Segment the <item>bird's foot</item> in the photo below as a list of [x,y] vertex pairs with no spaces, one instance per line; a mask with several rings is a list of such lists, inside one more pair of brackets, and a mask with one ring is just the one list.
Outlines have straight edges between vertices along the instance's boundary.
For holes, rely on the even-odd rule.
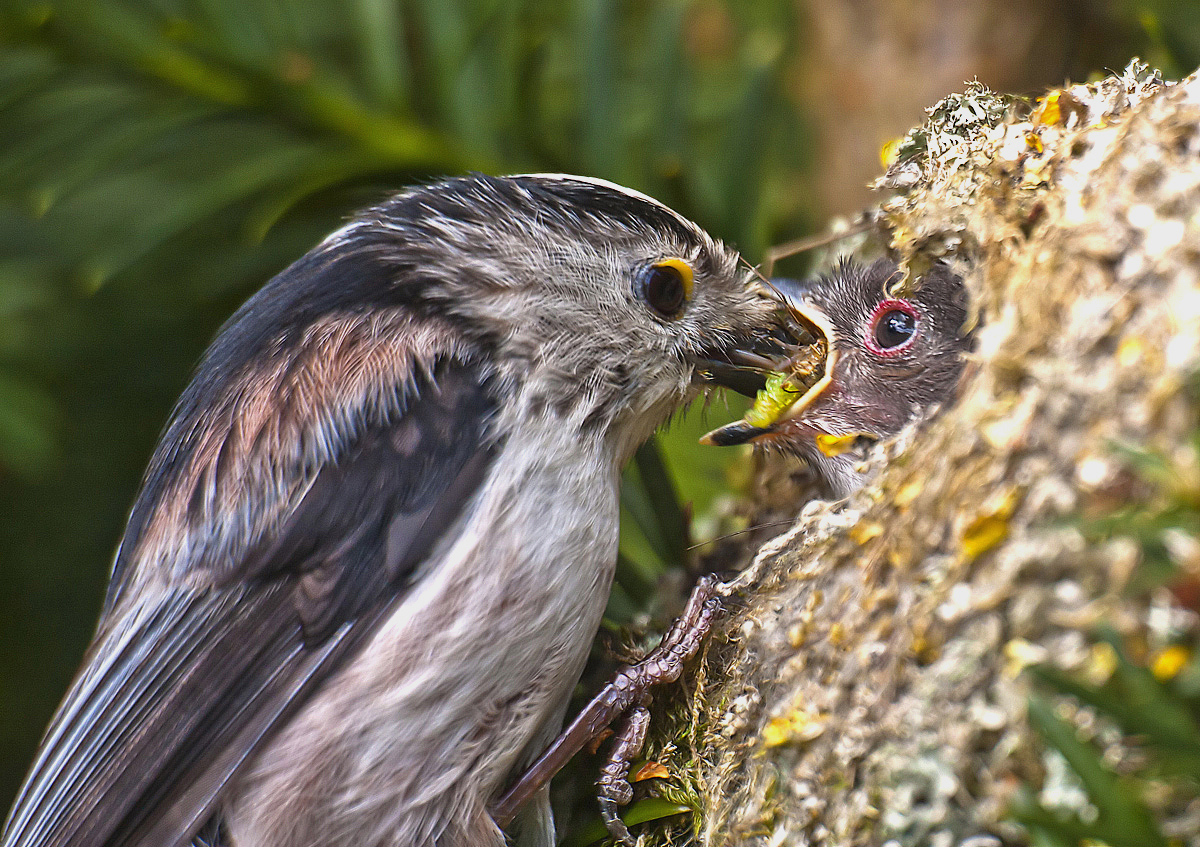
[[635,843],[627,827],[619,814],[618,807],[626,805],[631,801],[633,794],[628,778],[632,762],[641,752],[644,746],[650,720],[648,697],[629,711],[615,737],[597,783],[597,796],[603,821],[616,842],[632,847]]
[[602,813],[609,831],[620,843],[632,843],[631,836],[616,812],[616,807],[628,802],[631,793],[627,780],[630,763],[640,753],[644,743],[649,714],[646,705],[651,687],[676,680],[681,676],[685,663],[695,655],[721,612],[723,597],[729,594],[713,575],[706,575],[697,582],[683,613],[672,625],[658,646],[642,661],[619,670],[557,739],[492,808],[492,816],[502,827],[511,821],[518,808],[562,768],[569,759],[624,714],[629,717],[618,733],[598,784]]

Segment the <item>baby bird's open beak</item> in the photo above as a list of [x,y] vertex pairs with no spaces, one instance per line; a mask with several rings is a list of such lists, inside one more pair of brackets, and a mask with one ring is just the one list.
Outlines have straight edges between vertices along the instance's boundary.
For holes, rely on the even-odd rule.
[[705,363],[704,376],[710,381],[755,397],[755,403],[742,419],[711,431],[700,440],[706,445],[729,446],[756,441],[770,435],[781,421],[800,417],[830,385],[837,357],[835,330],[827,315],[807,297],[808,284],[796,280],[778,279],[771,281],[772,296],[780,302],[778,326],[767,332],[748,350],[738,350],[728,355],[729,361]]

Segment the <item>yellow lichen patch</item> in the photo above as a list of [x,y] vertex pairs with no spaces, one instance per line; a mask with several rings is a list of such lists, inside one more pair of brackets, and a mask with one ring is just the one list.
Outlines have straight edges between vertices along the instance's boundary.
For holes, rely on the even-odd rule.
[[665,765],[652,760],[646,762],[631,775],[629,779],[630,782],[636,782],[651,779],[667,778],[671,774]]
[[1048,653],[1044,647],[1034,644],[1023,638],[1015,638],[1007,642],[1002,649],[1005,661],[1004,673],[1011,678],[1015,678],[1029,666],[1042,663],[1048,659]]
[[844,645],[847,639],[845,627],[840,622],[836,622],[830,625],[828,638],[830,643],[836,647],[840,647]]
[[1188,663],[1191,657],[1190,651],[1182,645],[1175,645],[1166,648],[1158,653],[1154,658],[1151,664],[1151,673],[1161,682],[1165,682],[1175,678]]
[[1033,124],[1053,126],[1059,125],[1064,120],[1060,100],[1064,92],[1060,90],[1055,90],[1048,93],[1038,101],[1038,105],[1030,119]]
[[880,150],[880,160],[881,164],[885,169],[891,166],[891,164],[897,160],[900,147],[904,139],[900,138],[894,138],[884,144]]
[[799,649],[807,642],[808,627],[804,625],[798,624],[789,628],[787,632],[788,642],[793,649]]
[[1010,520],[1020,497],[1015,489],[1010,489],[994,506],[979,514],[968,524],[963,533],[961,544],[961,553],[967,561],[971,561],[999,544],[1008,536]]
[[1116,361],[1122,367],[1128,368],[1137,366],[1141,361],[1146,349],[1146,344],[1144,340],[1136,336],[1126,336],[1119,344],[1116,354]]
[[883,534],[884,529],[883,525],[875,521],[871,521],[863,520],[854,525],[849,531],[850,539],[859,545],[864,545]]
[[771,719],[763,730],[761,735],[764,745],[769,748],[791,743],[802,743],[814,740],[824,733],[827,719],[820,715],[811,715],[802,710],[795,710],[788,714]]
[[903,510],[913,503],[923,489],[921,482],[915,480],[905,484],[897,491],[892,500],[897,507]]
[[1026,407],[1010,409],[1004,414],[981,423],[979,430],[990,447],[998,451],[1009,451],[1014,449],[1027,439],[1031,409]]
[[1049,159],[1031,160],[1026,164],[1022,178],[1021,185],[1026,188],[1032,188],[1051,182],[1053,161]]
[[912,651],[915,658],[921,662],[927,664],[937,660],[941,655],[942,642],[923,633],[919,633],[914,636],[912,643]]
[[1007,518],[995,514],[978,516],[968,527],[964,534],[962,542],[962,553],[968,561],[973,560],[983,553],[1001,543],[1008,536],[1008,523]]
[[1119,657],[1115,649],[1108,642],[1097,642],[1091,649],[1083,669],[1084,674],[1091,685],[1100,686],[1107,682],[1115,671],[1119,662]]

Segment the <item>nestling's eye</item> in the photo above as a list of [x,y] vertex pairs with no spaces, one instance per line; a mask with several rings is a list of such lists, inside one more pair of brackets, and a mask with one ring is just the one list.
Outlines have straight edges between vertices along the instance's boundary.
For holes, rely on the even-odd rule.
[[640,273],[636,285],[638,295],[648,306],[662,317],[669,319],[677,318],[681,316],[693,290],[693,270],[683,259],[671,258],[653,264],[647,267]]
[[877,355],[886,356],[896,355],[908,348],[917,336],[919,315],[916,308],[906,300],[888,299],[877,305],[868,323],[866,338],[867,348]]

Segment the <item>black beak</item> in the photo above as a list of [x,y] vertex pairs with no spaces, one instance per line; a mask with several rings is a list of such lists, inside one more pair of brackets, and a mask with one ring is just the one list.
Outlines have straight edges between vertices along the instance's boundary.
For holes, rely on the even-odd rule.
[[750,442],[764,435],[770,434],[775,428],[774,424],[763,427],[758,427],[741,420],[713,430],[702,437],[701,444],[713,446],[734,446]]
[[[740,394],[752,398],[766,386],[766,373],[759,367],[712,359],[702,359],[697,361],[696,379],[703,383],[728,388]],[[729,359],[736,358],[741,351],[735,351],[729,354]]]
[[790,311],[786,306],[801,303],[809,286],[807,282],[789,279],[771,280],[769,298],[782,302],[777,326],[765,327],[734,349],[697,360],[696,377],[701,382],[728,388],[752,399],[766,386],[767,376],[785,366],[793,351],[798,347],[813,343],[814,339],[810,328],[799,327],[795,320],[789,320]]
[[834,333],[831,321],[810,299],[811,283],[791,279],[775,279],[768,284],[773,297],[780,301],[777,326],[764,331],[747,349],[739,349],[727,354],[725,361],[708,360],[697,369],[700,378],[755,397],[755,405],[744,419],[714,430],[700,439],[703,444],[730,446],[754,441],[775,431],[778,421],[798,416],[829,386],[836,357],[833,351]]

